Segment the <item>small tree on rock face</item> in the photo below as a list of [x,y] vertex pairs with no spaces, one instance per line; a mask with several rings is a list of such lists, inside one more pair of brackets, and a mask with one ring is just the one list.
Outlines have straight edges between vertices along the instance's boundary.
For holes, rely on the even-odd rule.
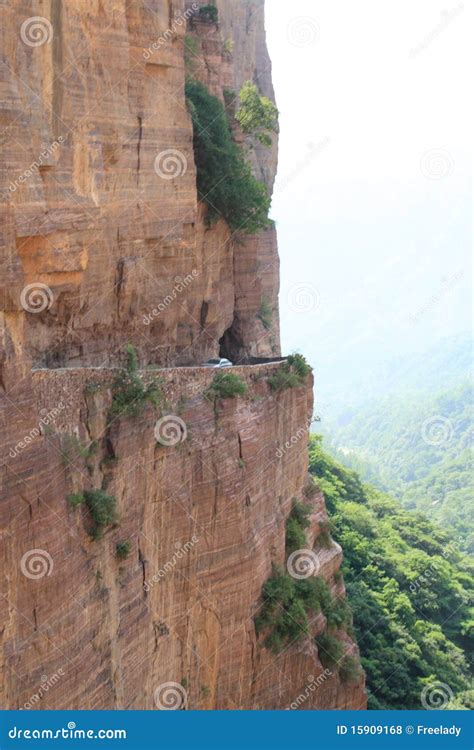
[[200,7],[198,11],[198,16],[199,20],[204,21],[210,23],[218,23],[218,10],[216,6],[212,4],[207,4]]
[[274,133],[278,132],[278,110],[274,103],[265,96],[261,96],[256,85],[250,81],[246,81],[243,85],[240,91],[240,106],[235,116],[243,131],[245,133],[255,136],[259,142],[266,146],[271,146],[272,140],[270,133]]
[[218,98],[212,95],[202,83],[189,79],[186,83],[186,97],[188,109],[193,123],[193,143],[197,177],[198,198],[207,203],[209,221],[222,216],[233,231],[252,234],[271,226],[268,217],[270,202],[266,186],[254,177],[251,166],[246,160],[244,151],[233,140],[224,106]]

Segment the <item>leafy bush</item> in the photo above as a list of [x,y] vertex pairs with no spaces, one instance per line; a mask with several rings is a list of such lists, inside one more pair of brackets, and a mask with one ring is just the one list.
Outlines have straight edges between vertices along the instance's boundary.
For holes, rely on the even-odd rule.
[[287,573],[274,566],[271,577],[265,582],[262,591],[263,603],[259,613],[254,620],[257,633],[267,630],[268,632],[264,641],[265,647],[276,653],[280,651],[289,643],[309,633],[308,613],[316,614],[321,611],[327,611],[331,603],[331,597],[328,586],[323,578],[317,577],[312,577],[305,579],[294,579]]
[[193,124],[193,142],[197,176],[197,184],[199,199],[207,203],[209,221],[222,216],[234,232],[238,230],[247,233],[254,233],[269,226],[268,213],[270,205],[270,200],[265,186],[254,177],[250,164],[246,161],[243,151],[233,141],[224,106],[218,98],[210,94],[202,83],[187,79],[185,91],[189,109]]
[[286,526],[286,549],[287,553],[306,547],[306,536],[304,532],[301,528],[296,519],[290,517],[287,519]]
[[288,365],[302,378],[304,378],[312,372],[312,368],[307,362],[304,356],[299,353],[295,353],[297,354],[288,355],[287,360]]
[[216,398],[232,398],[236,396],[244,396],[247,392],[247,385],[239,376],[232,373],[220,372],[216,374],[212,383],[208,388],[205,395],[208,400],[212,400]]
[[298,549],[304,548],[307,544],[306,540],[305,529],[309,527],[309,516],[311,511],[311,507],[294,500],[291,512],[287,519],[285,528],[286,532],[286,537],[285,541],[286,549],[286,553],[288,554]]
[[116,504],[116,497],[108,495],[101,489],[90,489],[78,494],[73,494],[68,497],[69,504],[74,508],[84,503],[90,512],[93,523],[90,534],[94,538],[99,538],[106,527],[115,523],[117,519]]
[[341,658],[344,652],[344,644],[334,636],[328,632],[324,632],[315,638],[315,642],[317,646],[319,659],[321,663],[324,667],[329,669],[335,665]]
[[326,608],[324,613],[326,617],[328,626],[336,628],[347,628],[352,622],[352,611],[345,598],[337,598],[332,600]]
[[270,330],[272,323],[272,319],[273,313],[272,308],[268,301],[264,298],[261,302],[260,308],[257,316],[266,330]]
[[128,344],[126,348],[127,358],[126,367],[121,370],[112,384],[112,403],[109,412],[109,421],[115,417],[130,416],[134,417],[141,414],[147,401],[158,406],[162,400],[162,383],[156,379],[146,387],[138,373],[138,362],[136,352],[132,345]]
[[325,521],[319,523],[320,532],[317,538],[317,540],[322,547],[329,549],[332,545],[332,541],[330,533],[330,524]]
[[241,88],[239,96],[240,102],[240,106],[235,116],[241,127],[244,133],[250,134],[255,136],[259,142],[266,146],[271,146],[272,140],[270,133],[274,133],[278,132],[278,110],[274,103],[270,101],[267,97],[261,96],[256,85],[250,81],[246,81]]
[[342,660],[339,665],[339,675],[343,683],[356,681],[361,677],[361,672],[360,667],[357,661],[353,656],[347,655]]
[[218,10],[216,6],[212,4],[207,4],[200,7],[198,13],[199,20],[206,22],[213,23],[218,23]]
[[255,625],[257,633],[266,628],[271,628],[264,642],[265,646],[277,654],[287,642],[295,639],[308,632],[308,621],[304,604],[297,594],[294,580],[289,575],[274,567],[272,575],[265,583],[262,591],[264,601],[259,614],[255,619]]
[[273,390],[279,391],[295,387],[303,386],[306,376],[312,371],[302,354],[289,355],[276,372],[268,378],[268,382]]
[[116,543],[116,557],[120,560],[124,560],[129,556],[131,549],[131,542],[128,540],[124,540]]

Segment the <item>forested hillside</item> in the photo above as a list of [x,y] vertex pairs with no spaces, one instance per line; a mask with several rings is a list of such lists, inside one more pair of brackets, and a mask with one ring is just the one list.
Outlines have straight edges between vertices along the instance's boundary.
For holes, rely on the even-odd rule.
[[472,651],[472,566],[461,551],[455,538],[416,512],[404,510],[397,500],[362,482],[356,473],[337,462],[321,448],[322,437],[312,436],[310,444],[310,471],[325,494],[327,507],[332,520],[332,533],[344,550],[344,573],[350,603],[354,613],[354,626],[367,679],[370,709],[423,709],[422,690],[436,683],[443,683],[443,693],[450,699],[449,708],[472,708],[468,659]]
[[461,385],[436,395],[423,395],[418,391],[397,393],[372,402],[354,411],[345,421],[331,427],[331,452],[345,463],[360,472],[363,477],[399,498],[406,508],[419,510],[434,520],[442,527],[449,527],[454,533],[461,548],[470,551],[474,548],[473,477],[472,443],[473,389],[470,380]]

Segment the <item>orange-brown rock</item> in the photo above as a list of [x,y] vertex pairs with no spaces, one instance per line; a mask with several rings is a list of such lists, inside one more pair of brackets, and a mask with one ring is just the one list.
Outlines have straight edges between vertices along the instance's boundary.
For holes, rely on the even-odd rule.
[[[287,708],[365,708],[363,679],[343,685],[336,673],[325,675],[313,637],[305,638],[275,657],[256,636],[254,620],[273,563],[285,563],[285,523],[294,497],[303,498],[307,473],[306,435],[312,407],[312,385],[273,392],[266,380],[278,363],[233,368],[250,387],[245,397],[210,401],[204,396],[215,372],[195,366],[212,355],[273,357],[279,354],[277,245],[273,228],[252,237],[233,236],[223,219],[208,228],[205,207],[197,201],[191,122],[184,97],[186,15],[192,3],[169,0],[106,3],[75,0],[42,4],[30,14],[45,16],[43,44],[28,29],[29,14],[24,3],[13,1],[3,6],[2,43],[2,207],[0,347],[1,450],[0,555],[0,708],[157,708],[163,683],[181,683],[189,708]],[[263,21],[263,0],[218,0],[219,25],[188,20],[188,31],[199,47],[194,73],[222,98],[226,86],[237,91],[246,79],[256,80],[263,94],[273,96]],[[125,342],[134,342],[141,365],[158,365],[166,399],[159,408],[148,404],[140,415],[107,422],[116,370]],[[70,507],[67,496],[93,487],[116,497],[119,519],[99,540],[91,540],[88,510]],[[316,492],[307,544],[320,554],[321,571],[334,593],[345,594],[338,572],[342,555],[340,547],[318,548],[319,522],[326,518],[323,496]],[[276,169],[276,142],[269,150],[251,143],[254,169],[271,190]],[[168,445],[156,441],[157,420],[171,415],[178,440]],[[263,302],[273,310],[270,328],[258,317]],[[115,545],[129,539],[130,556],[118,560]],[[321,614],[311,622],[311,636],[325,628]],[[350,653],[357,647],[341,632]]]

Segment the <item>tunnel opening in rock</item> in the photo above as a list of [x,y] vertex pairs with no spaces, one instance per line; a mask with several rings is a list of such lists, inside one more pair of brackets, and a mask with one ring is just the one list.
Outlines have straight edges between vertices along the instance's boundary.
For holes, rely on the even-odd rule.
[[228,330],[227,328],[219,341],[219,357],[225,357],[235,364],[242,363],[243,358],[245,355],[245,350],[244,343],[238,330],[236,319],[235,318]]

